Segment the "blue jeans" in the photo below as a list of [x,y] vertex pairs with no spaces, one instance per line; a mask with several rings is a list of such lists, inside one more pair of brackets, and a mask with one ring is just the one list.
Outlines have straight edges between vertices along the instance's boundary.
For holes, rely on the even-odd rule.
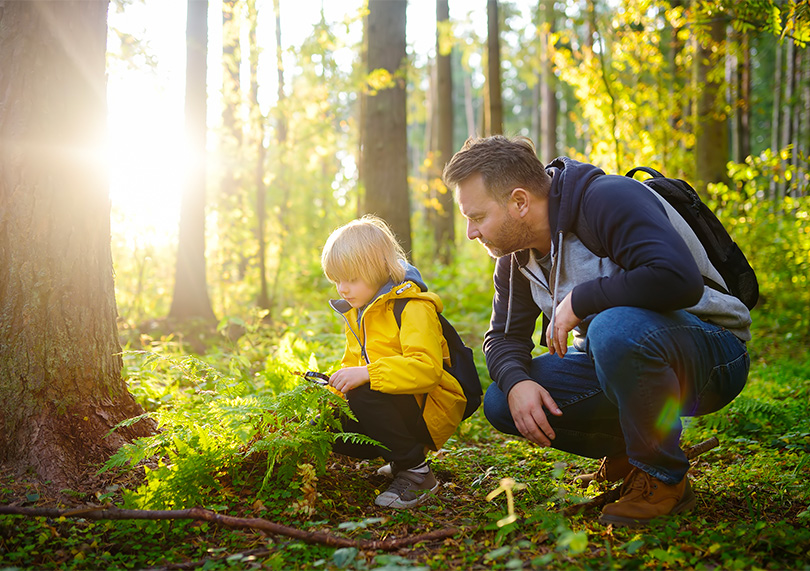
[[[740,393],[746,383],[750,362],[745,343],[723,328],[705,322],[684,310],[664,313],[633,307],[615,307],[602,312],[591,321],[583,345],[569,349],[564,358],[548,354],[533,358],[530,369],[531,380],[545,387],[563,412],[562,416],[546,415],[556,434],[552,447],[591,458],[627,454],[632,464],[668,484],[680,483],[689,468],[689,462],[680,447],[681,416],[698,416],[720,410]],[[494,382],[487,390],[484,400],[484,413],[492,425],[502,432],[518,435],[505,395]]]

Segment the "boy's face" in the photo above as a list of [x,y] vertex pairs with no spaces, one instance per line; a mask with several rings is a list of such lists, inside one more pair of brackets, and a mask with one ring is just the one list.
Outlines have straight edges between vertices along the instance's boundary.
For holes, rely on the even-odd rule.
[[337,293],[354,308],[358,309],[364,306],[370,302],[379,288],[369,284],[362,279],[359,278],[351,280],[343,280],[336,282]]

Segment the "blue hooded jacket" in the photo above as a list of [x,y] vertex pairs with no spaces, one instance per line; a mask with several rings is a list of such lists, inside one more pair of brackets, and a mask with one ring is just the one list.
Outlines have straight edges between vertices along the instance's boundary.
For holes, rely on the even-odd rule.
[[[662,312],[685,309],[708,321],[728,328],[744,341],[750,339],[750,313],[738,299],[704,286],[702,275],[723,280],[711,265],[701,244],[688,225],[666,201],[642,183],[626,177],[606,174],[596,166],[561,157],[546,167],[552,178],[548,204],[552,241],[550,254],[543,256],[535,250],[523,250],[498,259],[494,275],[495,291],[490,328],[485,337],[484,350],[490,375],[505,393],[516,383],[527,379],[537,318],[543,313],[544,321],[553,320],[556,307],[570,291],[574,313],[583,320],[573,333],[584,344],[588,324],[594,315],[610,307],[635,306]],[[587,244],[600,246],[598,255],[585,246],[582,239],[587,234]]]

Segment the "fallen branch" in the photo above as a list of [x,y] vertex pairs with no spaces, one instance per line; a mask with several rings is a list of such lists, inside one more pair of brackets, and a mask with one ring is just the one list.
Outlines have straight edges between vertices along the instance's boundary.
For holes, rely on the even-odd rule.
[[[579,503],[568,507],[563,511],[564,515],[569,516],[574,515],[592,509],[599,508],[607,504],[618,500],[620,496],[621,484],[585,502]],[[718,446],[719,442],[718,437],[713,437],[687,448],[684,451],[688,459],[691,460],[700,455]]]
[[354,540],[319,531],[306,531],[276,523],[260,518],[241,518],[223,515],[200,508],[193,508],[185,510],[133,510],[99,507],[90,507],[66,510],[47,508],[30,508],[15,506],[0,506],[0,514],[55,518],[64,517],[79,517],[90,520],[178,520],[189,519],[209,522],[235,529],[255,529],[271,534],[286,536],[309,543],[338,547],[355,547],[359,549],[390,551],[425,541],[444,539],[458,533],[458,529],[448,528],[422,534],[387,540]]

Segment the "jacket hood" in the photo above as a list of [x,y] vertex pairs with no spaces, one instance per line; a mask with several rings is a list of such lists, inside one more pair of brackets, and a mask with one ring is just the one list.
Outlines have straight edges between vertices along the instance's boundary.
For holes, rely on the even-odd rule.
[[[557,241],[556,245],[552,243],[552,251],[556,248],[557,253],[562,250],[563,235],[572,230],[578,218],[579,207],[586,189],[595,178],[605,174],[603,170],[593,165],[581,162],[565,157],[558,157],[545,168],[552,178],[548,204],[548,215],[552,242]],[[529,250],[515,252],[511,255],[510,264],[505,335],[510,331],[514,270],[516,265],[520,268],[525,267],[529,260],[531,254]],[[558,257],[553,266],[555,272],[553,283],[558,283],[562,261]],[[550,321],[554,322],[557,303],[557,291],[554,287],[552,309]],[[546,327],[541,333],[542,343],[546,344],[545,335]]]
[[552,177],[552,181],[549,196],[549,223],[552,230],[552,236],[571,231],[577,219],[580,204],[585,190],[594,178],[605,174],[603,170],[593,165],[584,163],[565,157],[559,157],[547,166],[547,170]]
[[[427,292],[428,288],[423,279],[418,269],[404,260],[400,260],[401,265],[406,269],[405,278],[401,284],[395,284],[391,279],[380,288],[366,307],[379,298],[389,294],[396,286],[400,286],[409,282],[413,282],[419,289],[419,291],[409,292],[405,291],[399,292],[398,296],[405,293],[412,293]],[[344,315],[352,309],[351,305],[345,299],[333,299],[329,301],[330,306],[337,312]],[[358,309],[358,320],[360,319],[365,308]],[[441,306],[437,309],[441,312]]]

